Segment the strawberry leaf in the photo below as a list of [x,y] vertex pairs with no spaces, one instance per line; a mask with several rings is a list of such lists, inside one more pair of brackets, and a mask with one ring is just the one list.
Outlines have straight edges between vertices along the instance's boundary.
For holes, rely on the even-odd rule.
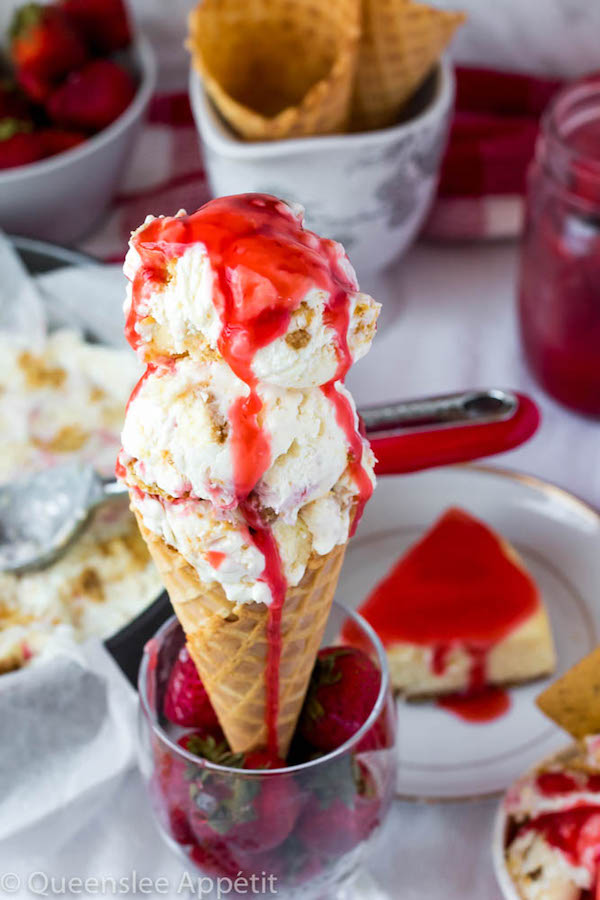
[[28,3],[16,11],[12,19],[9,29],[9,36],[11,41],[19,38],[27,32],[38,25],[43,15],[43,7],[38,3]]

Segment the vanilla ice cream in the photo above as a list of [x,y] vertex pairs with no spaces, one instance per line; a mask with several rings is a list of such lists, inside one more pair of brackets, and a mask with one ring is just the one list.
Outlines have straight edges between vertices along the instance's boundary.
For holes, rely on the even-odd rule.
[[598,737],[594,736],[578,744],[573,744],[515,782],[509,789],[503,802],[507,818],[507,844],[505,850],[506,865],[522,900],[577,900],[582,892],[591,890],[596,880],[598,861],[600,857],[600,774],[596,755]]
[[[63,329],[51,333],[40,347],[0,331],[0,425],[3,437],[0,453],[0,483],[67,460],[84,460],[106,475],[112,474],[127,397],[140,374],[138,361],[130,353],[86,342],[75,330]],[[95,517],[91,525],[63,557],[47,569],[20,574],[0,573],[0,674],[52,655],[71,643],[95,636],[104,638],[123,627],[161,592],[161,582],[125,502],[104,507]]]
[[255,537],[256,529],[268,529],[274,539],[287,586],[299,584],[311,554],[324,555],[345,541],[374,485],[374,457],[361,434],[353,400],[343,384],[349,366],[366,353],[374,335],[379,304],[358,290],[357,278],[341,246],[303,229],[301,210],[260,194],[214,200],[194,214],[149,219],[133,234],[124,269],[129,281],[126,303],[126,336],[148,368],[131,397],[124,426],[118,472],[128,485],[133,506],[146,528],[179,552],[205,582],[218,582],[232,602],[273,602],[264,555]]

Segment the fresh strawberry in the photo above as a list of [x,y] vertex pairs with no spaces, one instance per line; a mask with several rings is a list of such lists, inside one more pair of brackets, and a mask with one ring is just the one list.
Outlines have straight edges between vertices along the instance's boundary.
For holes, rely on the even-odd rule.
[[[195,839],[200,843],[207,840],[214,840],[215,836],[223,832],[217,821],[222,804],[227,804],[230,797],[229,780],[222,778],[208,770],[179,762],[182,768],[181,779],[185,785],[189,823]],[[221,729],[217,724],[211,728],[197,730],[183,736],[178,741],[179,745],[194,755],[220,765],[236,768],[243,765],[243,756],[231,752]],[[179,799],[180,794],[174,793],[175,800]]]
[[379,803],[374,799],[358,798],[353,808],[349,808],[342,799],[336,798],[324,807],[315,795],[309,802],[299,822],[295,832],[306,847],[323,857],[335,856],[348,852],[368,837],[377,823],[379,814]]
[[169,822],[169,830],[174,840],[181,845],[188,846],[194,844],[195,840],[189,821],[188,813],[181,807],[172,807],[168,810]]
[[[240,776],[238,780],[231,776],[224,778],[207,769],[190,790],[195,809],[189,820],[198,842],[219,834],[233,852],[266,852],[283,843],[291,832],[298,817],[303,801],[301,792],[293,778],[281,774],[261,780]],[[245,756],[232,754],[225,744],[207,746],[192,739],[187,749],[220,764],[235,768],[258,769],[279,768],[285,766],[284,762],[262,751]]]
[[286,767],[286,762],[279,757],[275,756],[267,750],[259,750],[245,754],[243,768],[246,769],[278,769]]
[[201,871],[208,875],[218,877],[236,878],[240,870],[239,866],[232,856],[226,843],[221,841],[207,842],[193,846],[189,857],[198,867]]
[[17,10],[13,18],[10,30],[10,53],[19,82],[36,100],[40,100],[45,92],[47,86],[57,82],[71,71],[82,66],[88,55],[84,43],[61,10],[54,6],[49,6],[36,3],[29,3]]
[[127,12],[123,0],[62,0],[60,7],[71,23],[79,32],[90,46],[100,55],[109,54],[117,50],[127,47],[131,41],[131,32]]
[[121,66],[111,60],[99,59],[88,63],[79,70],[71,72],[66,81],[53,91],[46,104],[46,110],[53,122],[66,128],[82,129],[93,132],[104,128],[117,118],[129,105],[135,93],[135,84],[130,74]]
[[[155,752],[156,774],[155,778],[159,805],[166,810],[166,824],[175,840],[183,844],[192,843],[197,835],[194,820],[197,812],[196,799],[202,780],[202,769],[178,757],[170,751],[157,746]],[[218,727],[212,730],[199,730],[185,735],[177,741],[181,747],[196,755],[205,755],[216,754],[219,746],[228,751],[223,734]]]
[[300,813],[304,800],[301,790],[291,776],[275,775],[271,778],[266,778],[260,783],[244,782],[251,787],[246,789],[250,796],[253,787],[258,788],[253,796],[248,797],[249,802],[233,806],[233,820],[240,819],[225,835],[230,847],[249,852],[265,852],[273,849],[283,843],[292,831]]
[[21,122],[31,122],[31,113],[29,103],[25,96],[19,91],[15,85],[7,81],[0,83],[0,121],[7,118],[15,119]]
[[300,718],[299,729],[302,736],[312,746],[325,751],[331,751],[342,745],[364,724],[375,704],[380,688],[381,678],[380,673],[368,656],[360,649],[349,647],[333,647],[320,650],[311,679],[306,701]]
[[52,156],[70,149],[84,142],[87,138],[86,133],[75,131],[69,131],[57,128],[46,128],[38,130],[38,134],[44,150],[44,155],[47,157]]
[[24,123],[14,119],[7,118],[0,121],[0,170],[12,168],[35,162],[43,158],[44,152],[42,144],[37,134],[32,132],[29,123]]
[[195,665],[185,645],[181,650],[171,671],[167,687],[164,704],[164,715],[172,723],[188,727],[199,727],[212,728],[218,726],[218,721],[207,694],[197,672]]
[[55,86],[54,83],[26,69],[21,69],[16,74],[17,80],[20,87],[28,98],[36,104],[44,104],[50,96]]

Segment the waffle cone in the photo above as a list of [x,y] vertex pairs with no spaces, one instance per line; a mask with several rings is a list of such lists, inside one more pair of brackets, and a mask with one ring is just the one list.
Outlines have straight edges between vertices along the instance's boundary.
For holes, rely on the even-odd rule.
[[[268,644],[268,609],[263,603],[232,604],[218,583],[202,583],[195,571],[179,553],[146,528],[136,512],[139,528],[162,578],[177,616],[186,634],[188,648],[232,750],[237,753],[264,747],[267,743],[265,674]],[[298,585],[288,589],[283,607],[281,627],[282,646],[279,676],[279,710],[277,729],[279,756],[286,757],[302,706],[310,677],[328,618],[346,548],[346,544],[335,547],[328,555],[310,557],[304,577]]]
[[353,129],[365,130],[385,127],[397,123],[402,108],[422,83],[450,41],[456,29],[466,19],[463,13],[440,10],[409,0],[362,0],[362,35],[359,48],[352,114]]
[[349,118],[359,36],[360,0],[253,0],[203,0],[190,15],[190,34],[188,45],[195,66],[203,78],[206,89],[222,116],[237,133],[249,140],[267,140],[338,131],[345,127]]

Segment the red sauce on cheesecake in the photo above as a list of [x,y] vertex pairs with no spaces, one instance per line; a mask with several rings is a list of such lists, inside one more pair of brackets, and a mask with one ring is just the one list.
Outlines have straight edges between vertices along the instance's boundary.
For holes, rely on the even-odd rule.
[[[417,544],[413,546],[372,593],[360,612],[371,623],[387,646],[403,642],[421,645],[433,651],[432,672],[442,675],[446,669],[452,649],[459,647],[468,653],[471,661],[469,687],[470,701],[462,695],[441,700],[442,705],[471,720],[488,719],[492,712],[508,708],[508,701],[497,688],[485,699],[480,695],[487,683],[487,658],[493,647],[536,612],[540,602],[536,585],[530,576],[507,556],[498,537],[485,525],[459,509],[449,509]],[[472,713],[468,714],[467,703],[472,701]]]

